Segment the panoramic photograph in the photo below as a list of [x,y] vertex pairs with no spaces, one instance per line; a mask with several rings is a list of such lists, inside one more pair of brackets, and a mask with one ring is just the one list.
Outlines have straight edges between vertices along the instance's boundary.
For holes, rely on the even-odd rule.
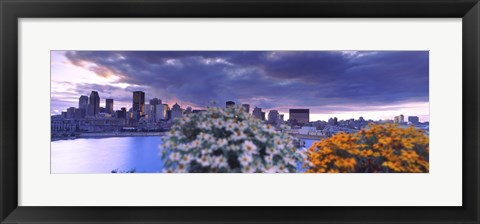
[[387,51],[51,51],[51,174],[149,173],[289,173],[429,173],[429,51]]

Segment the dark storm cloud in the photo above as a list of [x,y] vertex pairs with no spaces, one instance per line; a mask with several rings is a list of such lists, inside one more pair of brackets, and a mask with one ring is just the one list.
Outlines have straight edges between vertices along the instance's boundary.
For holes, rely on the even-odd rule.
[[[227,100],[241,101],[265,108],[289,106],[300,107],[312,107],[334,105],[367,105],[371,106],[410,102],[428,102],[428,51],[391,51],[369,52],[314,51],[178,51],[143,52],[131,51],[126,52],[88,51],[66,52],[66,57],[74,64],[86,67],[103,77],[111,72],[119,76],[119,82],[141,86],[147,92],[147,96],[192,103],[196,106],[204,106],[215,100],[222,104]],[[76,86],[80,88],[102,88],[99,86]],[[128,90],[133,91],[135,87]]]

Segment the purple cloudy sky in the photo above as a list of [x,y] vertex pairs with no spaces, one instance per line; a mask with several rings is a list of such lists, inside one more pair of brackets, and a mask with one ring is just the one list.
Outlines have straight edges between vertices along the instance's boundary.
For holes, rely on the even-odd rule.
[[202,108],[209,105],[214,101],[223,106],[226,100],[232,100],[238,103],[249,103],[251,107],[258,106],[268,111],[275,108],[288,117],[288,108],[311,108],[311,120],[324,119],[335,116],[341,119],[364,117],[370,119],[390,119],[399,114],[420,116],[421,121],[428,121],[429,109],[429,51],[125,51],[51,51],[51,71],[52,83],[51,104],[52,114],[57,114],[69,107],[77,107],[79,95],[89,95],[92,90],[98,90],[103,107],[106,98],[113,98],[115,110],[121,107],[131,108],[132,92],[137,90],[146,91],[146,100],[156,97],[171,105],[177,102],[183,107]]

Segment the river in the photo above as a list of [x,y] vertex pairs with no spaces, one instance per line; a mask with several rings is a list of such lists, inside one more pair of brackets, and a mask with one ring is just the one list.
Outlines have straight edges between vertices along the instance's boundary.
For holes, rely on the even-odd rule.
[[[82,138],[70,140],[62,140],[51,142],[51,173],[64,173],[68,174],[75,173],[89,174],[98,173],[111,173],[112,170],[127,171],[134,169],[138,173],[156,173],[162,171],[162,164],[159,155],[159,146],[162,142],[159,136],[151,136],[137,137],[119,137],[97,138]],[[312,144],[313,140],[305,140],[306,148]]]

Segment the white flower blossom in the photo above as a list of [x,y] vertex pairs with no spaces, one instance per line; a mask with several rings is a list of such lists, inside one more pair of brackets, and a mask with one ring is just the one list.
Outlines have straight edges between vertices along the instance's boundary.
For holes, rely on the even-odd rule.
[[253,142],[248,140],[243,143],[243,149],[246,153],[250,153],[250,154],[254,153],[258,153],[257,151],[257,147]]
[[228,144],[228,140],[224,138],[219,139],[217,140],[217,144],[219,148],[226,146]]
[[247,165],[243,167],[242,168],[242,172],[245,173],[251,173],[255,172],[255,169],[250,166],[251,165]]
[[197,159],[197,162],[201,164],[201,166],[205,167],[210,166],[211,161],[211,157],[207,155],[202,155],[201,157]]
[[232,137],[232,139],[236,141],[241,140],[246,138],[245,134],[241,131],[239,130],[235,130],[237,131],[233,132]]
[[249,154],[241,154],[243,155],[239,156],[239,161],[242,166],[246,166],[252,162],[252,156]]
[[180,153],[176,152],[174,152],[170,154],[170,159],[173,161],[178,161],[180,158]]
[[224,168],[228,167],[228,164],[226,158],[223,156],[216,156],[218,157],[214,157],[214,163],[213,161],[214,166],[221,168],[226,167]]

